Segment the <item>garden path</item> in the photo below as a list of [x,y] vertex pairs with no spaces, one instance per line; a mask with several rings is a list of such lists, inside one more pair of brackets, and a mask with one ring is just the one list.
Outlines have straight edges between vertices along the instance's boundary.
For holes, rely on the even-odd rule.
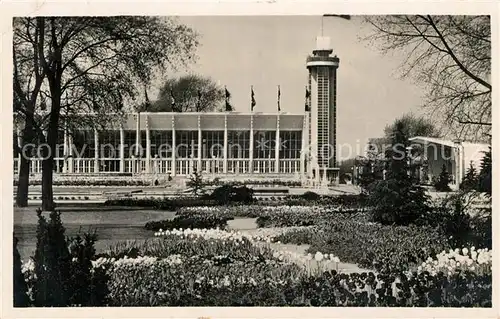
[[[269,231],[269,233],[273,233],[273,228],[258,228],[256,222],[256,218],[237,218],[233,220],[228,222],[228,229],[238,231],[242,233],[251,235],[256,234],[260,234],[262,235]],[[307,250],[310,246],[306,244],[299,245],[293,244],[271,243],[270,245],[272,249],[279,251],[286,252],[292,252],[304,254],[307,254]],[[345,273],[355,273],[368,272],[373,270],[362,269],[355,264],[339,262],[337,266],[337,271]],[[315,260],[311,260],[311,267],[317,267],[317,263]],[[335,269],[335,265],[331,265],[331,269]]]

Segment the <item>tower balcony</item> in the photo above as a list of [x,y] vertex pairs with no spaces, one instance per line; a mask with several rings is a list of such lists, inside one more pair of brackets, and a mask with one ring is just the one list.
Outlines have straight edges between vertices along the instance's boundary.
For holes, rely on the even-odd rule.
[[336,56],[332,57],[326,56],[308,56],[306,62],[306,64],[307,68],[315,66],[325,66],[338,67],[339,65],[339,58]]

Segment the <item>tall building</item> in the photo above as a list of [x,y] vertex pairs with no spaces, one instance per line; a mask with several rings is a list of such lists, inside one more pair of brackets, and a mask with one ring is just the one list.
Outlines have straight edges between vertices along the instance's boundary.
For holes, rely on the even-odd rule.
[[316,42],[316,48],[311,55],[307,57],[306,66],[309,72],[308,87],[310,94],[309,109],[310,151],[310,164],[315,174],[327,175],[329,179],[338,178],[338,173],[336,147],[336,113],[337,107],[336,102],[337,70],[339,66],[339,58],[336,56],[331,56],[333,51],[330,45],[330,37],[317,37]]

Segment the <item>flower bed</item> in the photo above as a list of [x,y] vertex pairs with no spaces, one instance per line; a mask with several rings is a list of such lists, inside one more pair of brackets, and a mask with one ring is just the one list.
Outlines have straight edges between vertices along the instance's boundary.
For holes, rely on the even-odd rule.
[[145,229],[150,230],[156,231],[164,229],[166,230],[177,229],[192,229],[196,228],[203,229],[220,228],[224,229],[227,225],[227,221],[233,218],[223,218],[212,216],[199,216],[177,216],[171,220],[153,221],[145,224]]
[[361,268],[374,269],[381,272],[398,272],[404,270],[414,269],[429,257],[434,258],[439,252],[450,248],[446,237],[440,232],[432,228],[411,226],[385,226],[360,219],[347,219],[342,216],[332,215],[327,223],[323,223],[319,228],[314,230],[304,229],[289,232],[275,238],[284,243],[292,243],[299,244],[306,243],[310,245],[309,252],[314,253],[318,251],[335,254],[346,262],[358,264]]

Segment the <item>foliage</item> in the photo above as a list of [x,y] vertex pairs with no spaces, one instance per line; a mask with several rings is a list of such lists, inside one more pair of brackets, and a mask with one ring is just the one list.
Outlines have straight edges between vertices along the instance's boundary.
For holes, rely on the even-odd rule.
[[201,171],[195,171],[190,177],[186,184],[187,187],[191,188],[191,190],[194,196],[197,196],[202,195],[205,193],[205,189],[206,183],[203,179],[203,177]]
[[194,215],[188,216],[176,216],[174,219],[170,220],[154,221],[146,223],[145,228],[148,230],[152,230],[157,231],[163,229],[163,230],[182,229],[196,229],[194,228],[205,229],[218,228],[225,229],[227,225],[227,221],[233,219],[228,217],[224,218],[213,216]]
[[170,18],[129,16],[101,17],[47,17],[39,16],[17,18],[13,20],[14,34],[14,82],[15,96],[22,103],[14,103],[16,113],[22,117],[28,114],[27,121],[35,113],[40,114],[40,110],[24,100],[33,88],[29,85],[32,74],[42,74],[44,80],[41,93],[50,101],[50,106],[44,105],[45,111],[40,121],[33,121],[33,128],[39,132],[47,130],[46,142],[48,147],[43,149],[42,181],[42,207],[49,211],[54,207],[53,200],[52,183],[55,152],[58,134],[64,122],[69,130],[81,127],[105,127],[118,120],[116,113],[120,114],[126,106],[139,109],[144,108],[148,99],[144,97],[145,101],[138,101],[137,96],[151,81],[157,71],[165,70],[177,63],[184,64],[193,58],[193,50],[197,45],[197,35],[190,29]]
[[476,190],[478,187],[478,176],[475,168],[472,162],[471,162],[469,167],[460,185],[459,189],[463,191],[467,191]]
[[69,281],[71,274],[71,257],[66,242],[65,235],[65,229],[61,223],[60,212],[50,212],[50,219],[48,222],[42,214],[41,210],[38,210],[37,240],[34,258],[36,280],[33,289],[34,303],[38,306],[67,306],[69,303],[69,296],[71,295]]
[[157,101],[153,103],[151,112],[166,112],[170,111],[183,112],[193,112],[197,111],[202,112],[211,111],[215,111],[224,100],[224,90],[216,84],[214,80],[210,78],[197,75],[185,75],[178,78],[172,78],[166,79],[160,90]]
[[416,184],[412,176],[409,172],[407,146],[408,148],[408,141],[405,133],[403,121],[396,121],[394,128],[391,147],[386,150],[387,168],[386,179],[371,184],[368,189],[369,195],[369,204],[372,208],[372,220],[385,224],[390,224],[407,225],[413,222],[422,215],[429,211],[429,198],[424,189]]
[[492,160],[491,145],[489,151],[485,152],[485,156],[483,158],[481,162],[481,167],[478,178],[478,191],[487,193],[490,197],[492,193]]
[[491,129],[491,30],[490,15],[476,16],[471,15],[463,16],[453,15],[443,16],[421,15],[384,15],[366,17],[367,22],[373,27],[373,32],[366,39],[380,48],[383,53],[402,51],[408,53],[408,58],[403,61],[402,68],[402,77],[411,76],[416,80],[425,84],[428,89],[423,106],[429,110],[433,116],[440,115],[438,119],[444,124],[459,134],[481,136],[482,133],[489,133]]
[[321,197],[322,196],[316,193],[311,191],[308,191],[298,196],[300,198],[307,200],[315,201],[320,199]]
[[13,245],[13,301],[14,307],[25,307],[29,306],[30,302],[27,293],[27,285],[22,272],[22,263],[21,258],[19,252],[17,248],[18,239],[14,236]]
[[441,172],[434,186],[436,190],[436,191],[443,192],[448,192],[452,190],[449,186],[450,181],[451,183],[451,179],[450,175],[447,170],[445,163],[444,165],[443,163]]
[[250,203],[254,201],[253,194],[253,190],[245,186],[235,186],[228,184],[226,184],[216,188],[211,194],[206,197],[208,199],[214,200],[218,203],[224,205],[234,202],[243,203]]

